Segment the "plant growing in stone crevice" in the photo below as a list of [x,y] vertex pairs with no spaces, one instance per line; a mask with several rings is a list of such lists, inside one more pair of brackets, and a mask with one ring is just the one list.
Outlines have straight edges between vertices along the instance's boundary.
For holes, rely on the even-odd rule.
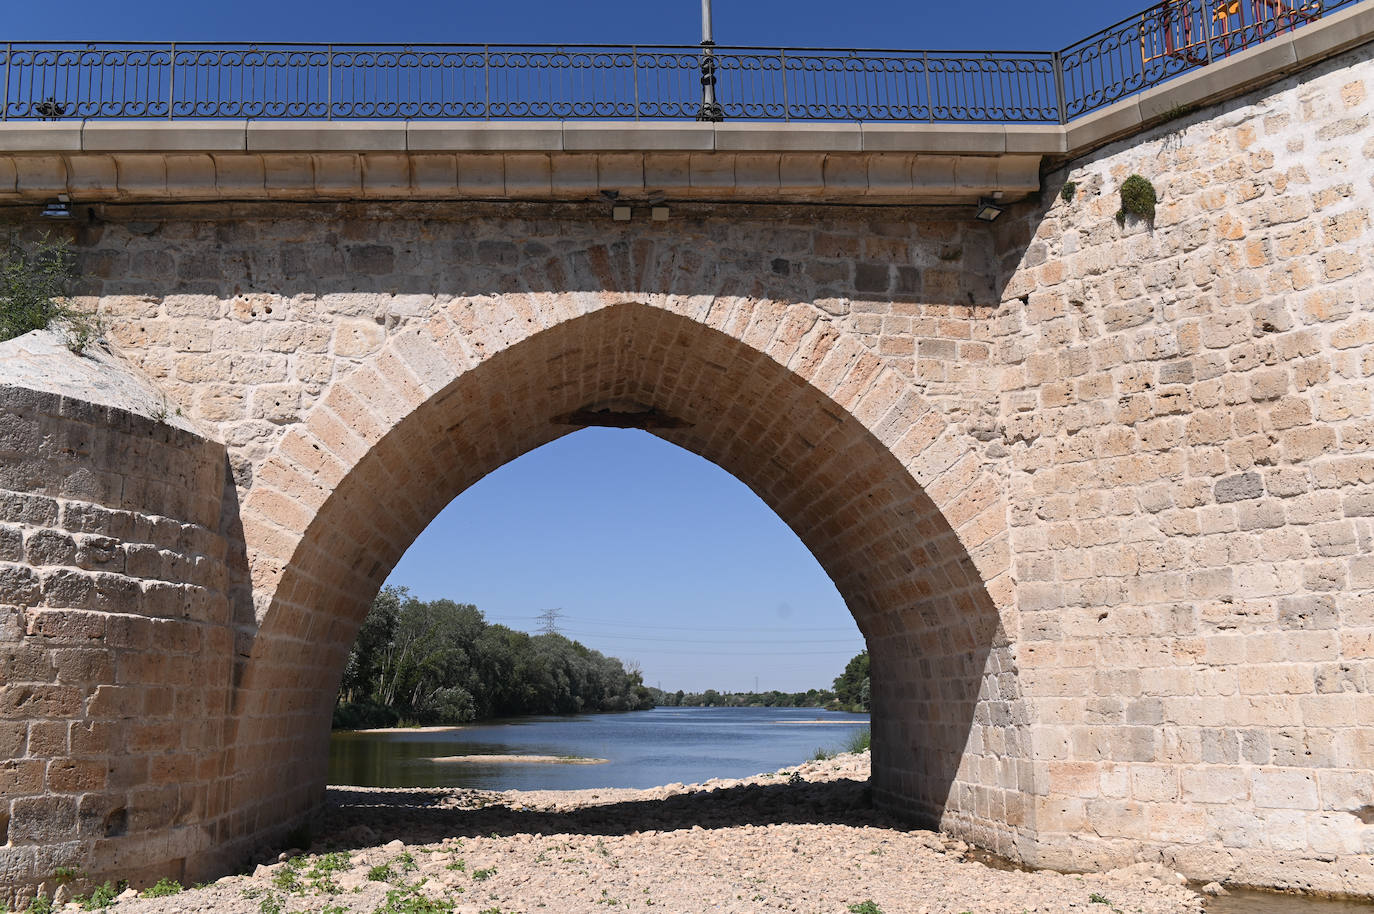
[[1157,194],[1153,185],[1149,180],[1138,174],[1132,174],[1122,184],[1120,190],[1121,206],[1116,215],[1117,223],[1123,224],[1128,216],[1134,216],[1146,219],[1152,225],[1156,212]]
[[1060,197],[1063,202],[1067,204],[1071,204],[1075,198],[1077,192],[1078,186],[1075,181],[1070,180],[1065,182],[1060,191]]
[[55,325],[64,331],[68,347],[78,354],[102,335],[103,329],[97,315],[72,306],[68,295],[76,272],[69,243],[62,239],[54,241],[45,235],[32,245],[23,245],[12,235],[0,257],[0,342]]

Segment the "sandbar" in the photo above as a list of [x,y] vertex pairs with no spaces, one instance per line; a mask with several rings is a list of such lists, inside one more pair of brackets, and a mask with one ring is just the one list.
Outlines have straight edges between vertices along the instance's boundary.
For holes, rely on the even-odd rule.
[[488,755],[478,754],[430,758],[429,761],[440,763],[507,764],[558,764],[587,765],[608,763],[608,759],[538,755]]

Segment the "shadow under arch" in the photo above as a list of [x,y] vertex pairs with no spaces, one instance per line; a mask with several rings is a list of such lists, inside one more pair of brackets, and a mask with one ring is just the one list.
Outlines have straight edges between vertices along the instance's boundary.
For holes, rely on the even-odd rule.
[[374,437],[371,447],[354,438],[349,470],[308,519],[268,601],[260,595],[260,623],[241,667],[235,703],[236,727],[220,834],[221,846],[245,851],[280,832],[323,800],[331,710],[348,651],[371,601],[404,551],[451,500],[485,475],[524,453],[584,426],[575,424],[602,410],[650,425],[650,431],[719,465],[750,487],[794,530],[834,581],[867,641],[872,659],[873,791],[877,803],[929,827],[940,826],[1001,853],[1012,853],[1021,819],[1021,784],[1028,775],[1013,659],[997,606],[950,522],[899,459],[861,421],[792,370],[742,341],[690,318],[631,302],[609,306],[560,322],[484,359]]

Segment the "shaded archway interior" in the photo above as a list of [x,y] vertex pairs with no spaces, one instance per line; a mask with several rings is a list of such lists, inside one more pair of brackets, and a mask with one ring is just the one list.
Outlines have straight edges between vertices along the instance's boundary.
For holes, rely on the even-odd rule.
[[316,803],[322,795],[331,708],[349,647],[375,593],[406,549],[449,502],[484,475],[577,427],[564,424],[569,414],[607,403],[638,403],[674,420],[650,431],[719,465],[750,487],[794,530],[832,578],[868,642],[873,659],[874,789],[878,798],[931,825],[955,816],[968,828],[984,828],[994,848],[1008,841],[1006,801],[995,785],[1007,784],[1007,756],[1018,754],[1009,713],[992,708],[1013,696],[997,694],[997,675],[1011,672],[996,609],[963,546],[940,512],[904,467],[860,422],[785,367],[736,339],[684,317],[638,304],[622,304],[568,320],[483,360],[368,446],[357,440],[360,457],[308,527],[260,625],[238,694],[233,787],[227,806],[241,818],[222,837],[259,834]]

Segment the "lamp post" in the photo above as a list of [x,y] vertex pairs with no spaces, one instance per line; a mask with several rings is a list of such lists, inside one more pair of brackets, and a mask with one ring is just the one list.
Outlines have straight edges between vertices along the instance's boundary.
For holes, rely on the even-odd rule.
[[702,105],[697,117],[697,121],[719,122],[724,120],[724,113],[715,96],[716,78],[715,74],[716,68],[713,52],[715,44],[713,40],[711,0],[702,0],[702,48],[701,67]]

